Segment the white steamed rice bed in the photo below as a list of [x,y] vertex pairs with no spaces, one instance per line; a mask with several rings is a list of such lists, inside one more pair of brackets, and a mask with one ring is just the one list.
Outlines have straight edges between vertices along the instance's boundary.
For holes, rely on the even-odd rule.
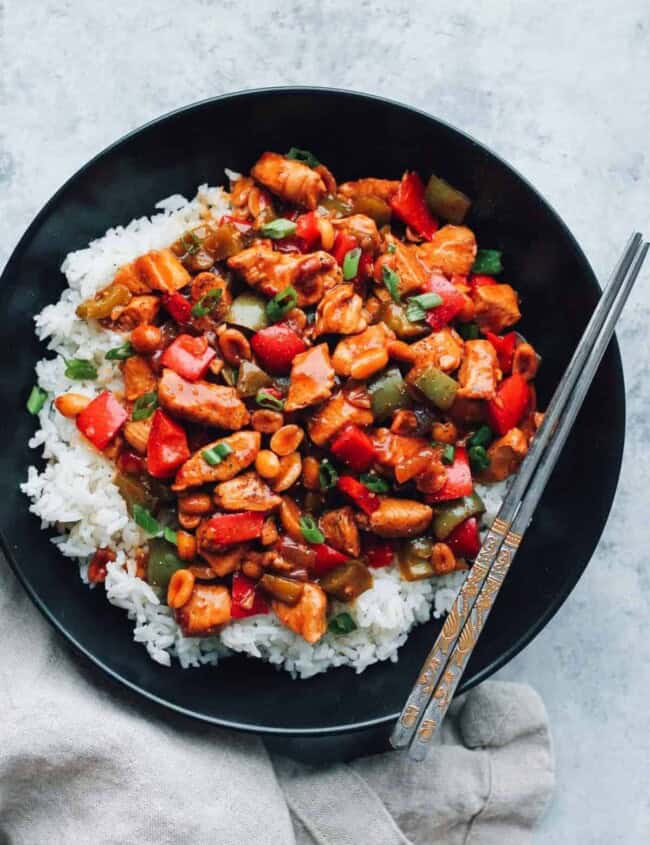
[[[184,638],[170,608],[160,602],[150,585],[135,576],[134,550],[146,542],[146,536],[129,516],[123,499],[112,481],[115,467],[86,441],[73,423],[53,410],[52,398],[71,389],[92,397],[106,388],[121,391],[123,384],[118,362],[105,361],[104,352],[122,342],[122,337],[80,320],[74,312],[78,304],[109,283],[118,267],[151,249],[166,247],[208,213],[217,218],[231,209],[223,190],[203,185],[192,202],[177,194],[157,203],[158,214],[113,228],[86,248],[67,255],[61,267],[69,285],[56,304],[46,306],[35,318],[37,335],[56,356],[40,360],[36,367],[38,385],[50,395],[39,415],[39,428],[28,445],[40,449],[48,464],[40,474],[32,465],[22,489],[31,500],[30,510],[41,519],[42,527],[56,526],[60,534],[52,539],[62,554],[77,560],[85,582],[88,560],[98,547],[110,547],[118,558],[108,566],[105,588],[109,602],[124,609],[134,624],[134,639],[144,645],[152,659],[168,667],[175,656],[184,668],[216,661],[234,651],[264,659],[303,679],[334,666],[353,666],[358,673],[377,660],[395,660],[412,627],[448,611],[465,574],[457,573],[428,581],[404,582],[395,566],[373,571],[374,585],[351,605],[344,605],[359,627],[348,635],[327,634],[313,646],[285,627],[271,614],[248,618],[226,626],[217,637]],[[98,380],[72,383],[64,374],[65,358],[86,358],[98,365]],[[501,500],[501,484],[481,490],[487,508],[486,521],[494,516]]]

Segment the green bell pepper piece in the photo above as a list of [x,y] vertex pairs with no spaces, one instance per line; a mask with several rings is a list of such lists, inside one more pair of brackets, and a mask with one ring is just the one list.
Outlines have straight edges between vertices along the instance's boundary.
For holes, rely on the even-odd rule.
[[273,382],[272,378],[264,371],[254,363],[243,359],[239,367],[237,382],[237,390],[242,397],[254,397],[260,389],[271,386]]
[[468,518],[482,513],[486,510],[483,502],[475,491],[471,495],[435,506],[431,527],[435,536],[439,540],[445,540],[454,529]]
[[432,213],[455,224],[461,224],[470,207],[471,201],[465,194],[437,176],[431,175],[426,188],[425,199]]
[[254,331],[258,331],[269,325],[266,310],[266,301],[262,298],[252,293],[246,292],[241,294],[234,299],[226,316],[225,321]]
[[429,367],[418,376],[414,381],[415,386],[423,393],[425,397],[441,410],[446,410],[450,408],[453,403],[459,387],[458,383],[440,370],[434,367]]
[[397,409],[410,407],[411,403],[401,372],[396,368],[391,368],[380,375],[367,385],[371,398],[372,413],[376,421],[380,421],[386,419]]
[[162,538],[153,538],[148,540],[149,552],[147,579],[151,586],[166,590],[172,575],[179,569],[184,568],[185,564],[181,561],[172,545]]

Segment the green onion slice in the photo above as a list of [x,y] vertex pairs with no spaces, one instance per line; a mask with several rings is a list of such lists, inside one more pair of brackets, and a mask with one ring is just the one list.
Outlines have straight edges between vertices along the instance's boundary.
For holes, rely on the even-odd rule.
[[134,404],[132,411],[132,418],[135,422],[149,418],[154,412],[158,406],[158,400],[157,393],[154,391],[143,394],[139,397]]
[[346,612],[343,612],[331,618],[328,623],[328,631],[337,635],[342,635],[347,634],[355,630],[357,626],[354,620],[350,614]]
[[125,360],[134,355],[135,351],[130,341],[128,341],[120,346],[108,350],[105,356],[107,360]]
[[450,444],[445,444],[443,448],[442,455],[442,462],[447,465],[453,465],[455,458],[455,447]]
[[463,339],[464,340],[472,340],[480,338],[480,333],[478,324],[474,322],[470,322],[468,323],[462,323],[457,329],[458,332]]
[[392,298],[396,303],[401,304],[401,296],[399,290],[399,285],[400,279],[398,274],[393,270],[385,265],[382,268],[383,281]]
[[220,300],[223,292],[221,288],[213,288],[200,298],[193,306],[191,310],[191,315],[194,317],[203,317],[210,313],[216,306]]
[[425,319],[427,311],[442,304],[442,298],[434,292],[431,292],[407,298],[406,318],[411,322],[417,322]]
[[486,425],[482,425],[471,437],[468,442],[469,447],[481,446],[485,447],[491,443],[494,437],[494,435],[490,427]]
[[475,260],[471,269],[471,273],[494,275],[501,273],[503,268],[501,260],[502,252],[498,250],[486,249],[478,249]]
[[275,295],[266,305],[266,313],[270,321],[275,323],[282,319],[282,318],[297,305],[298,295],[294,287],[290,285],[282,291]]
[[308,150],[302,149],[295,147],[291,147],[289,151],[286,155],[286,158],[296,160],[304,163],[313,168],[319,166],[320,162],[313,153]]
[[37,415],[43,407],[47,399],[48,393],[36,385],[32,389],[28,398],[26,405],[28,412],[33,415]]
[[218,443],[213,448],[202,451],[202,456],[206,462],[212,466],[219,464],[225,458],[233,452],[232,447],[226,443]]
[[97,369],[91,361],[84,359],[64,359],[66,364],[64,373],[67,378],[74,380],[92,380],[96,379],[98,374]]
[[264,389],[259,389],[255,398],[256,403],[261,407],[279,411],[282,411],[284,407],[284,401],[276,397]]
[[197,253],[201,247],[201,241],[194,232],[188,231],[181,237],[181,244],[183,248],[188,254],[193,255]]
[[318,527],[314,519],[311,515],[305,515],[300,517],[299,523],[302,534],[306,541],[313,544],[323,544],[325,537]]
[[361,482],[371,491],[377,493],[384,493],[390,491],[390,485],[388,481],[380,476],[373,474],[362,474],[360,477]]
[[332,488],[336,485],[339,477],[338,473],[332,464],[325,458],[321,463],[319,469],[319,482],[322,490]]
[[162,532],[162,527],[149,511],[140,504],[135,503],[132,507],[132,512],[136,523],[146,532],[152,536],[159,536]]
[[286,218],[278,218],[260,227],[260,232],[262,236],[274,239],[281,239],[293,235],[296,230],[296,223]]
[[177,544],[177,533],[169,527],[165,526],[162,530],[162,535],[166,541],[172,544],[175,545]]
[[490,460],[486,450],[484,447],[479,445],[480,446],[473,446],[469,449],[468,454],[471,466],[475,471],[480,472],[488,468],[490,464]]
[[394,254],[396,251],[396,247],[394,243],[390,243],[387,247],[386,252],[389,254]]
[[356,277],[358,273],[359,262],[361,255],[361,249],[357,247],[350,250],[345,254],[343,262],[343,276],[344,280],[348,281]]

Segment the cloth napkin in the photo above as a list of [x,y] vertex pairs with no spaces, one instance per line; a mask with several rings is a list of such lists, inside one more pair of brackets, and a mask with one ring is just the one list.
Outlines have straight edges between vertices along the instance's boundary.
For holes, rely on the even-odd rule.
[[316,769],[269,753],[258,738],[217,729],[155,708],[109,682],[74,655],[33,608],[4,560],[0,560],[0,845],[178,845],[409,845],[521,845],[530,841],[531,832],[550,797],[554,781],[552,748],[545,710],[539,696],[526,685],[487,682],[454,703],[439,740],[423,764],[412,764],[402,753],[387,753]]

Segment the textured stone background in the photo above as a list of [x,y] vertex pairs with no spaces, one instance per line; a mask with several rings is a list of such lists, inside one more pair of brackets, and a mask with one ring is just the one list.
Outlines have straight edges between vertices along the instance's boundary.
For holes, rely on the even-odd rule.
[[[615,6],[603,0],[488,2],[460,0],[453,4],[398,0],[295,2],[186,0],[181,4],[158,0],[113,0],[109,3],[55,0],[0,0],[0,267],[27,224],[53,191],[92,155],[130,129],[170,109],[214,94],[253,86],[300,83],[340,86],[378,93],[418,106],[469,131],[519,168],[553,204],[576,235],[602,279],[634,226],[650,229],[648,138],[650,134],[650,9],[647,0],[628,0]],[[650,320],[650,275],[646,269],[644,285],[632,298],[619,331],[628,388],[628,435],[620,489],[600,547],[581,583],[549,627],[499,675],[532,683],[544,696],[555,734],[558,762],[558,792],[537,837],[539,845],[638,843],[650,841],[650,707],[650,640],[646,630],[650,612],[649,426],[648,327]]]

